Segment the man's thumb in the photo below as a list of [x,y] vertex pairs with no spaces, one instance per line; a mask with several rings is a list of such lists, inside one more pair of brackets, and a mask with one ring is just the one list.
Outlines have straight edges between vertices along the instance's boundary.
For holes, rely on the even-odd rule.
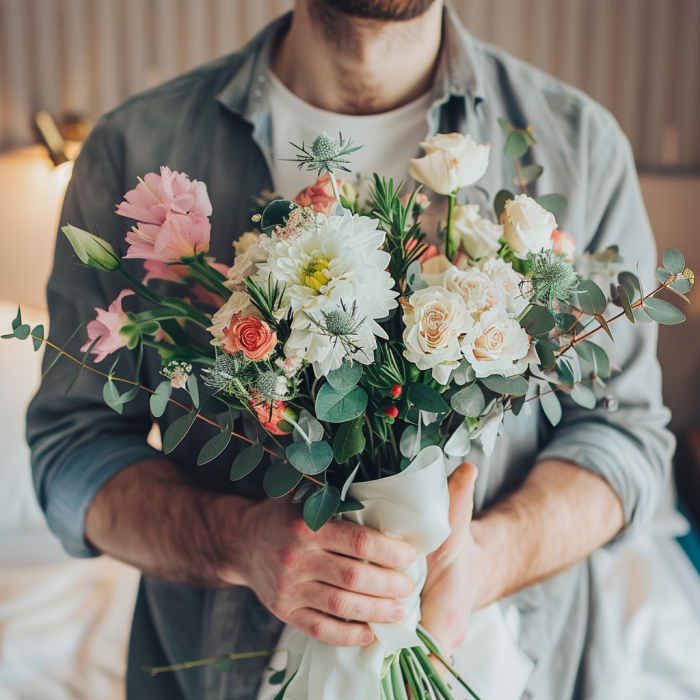
[[464,514],[467,509],[470,513],[473,506],[474,488],[475,482],[478,475],[478,468],[472,463],[463,463],[457,468],[449,478],[448,485],[450,496],[450,522],[454,523],[457,517]]

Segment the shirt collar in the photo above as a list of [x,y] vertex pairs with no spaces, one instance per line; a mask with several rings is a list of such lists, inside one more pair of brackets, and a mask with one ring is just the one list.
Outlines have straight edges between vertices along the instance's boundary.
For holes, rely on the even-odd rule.
[[[254,126],[254,137],[264,142],[266,138],[262,130],[269,126],[269,73],[274,45],[279,34],[287,29],[291,20],[291,13],[287,13],[271,23],[261,32],[238,54],[243,61],[236,74],[217,96],[218,101],[233,113],[240,116]],[[433,88],[434,106],[445,104],[453,97],[462,98],[474,109],[484,98],[484,80],[479,58],[476,53],[475,41],[462,25],[456,12],[447,4],[444,9],[442,46]]]

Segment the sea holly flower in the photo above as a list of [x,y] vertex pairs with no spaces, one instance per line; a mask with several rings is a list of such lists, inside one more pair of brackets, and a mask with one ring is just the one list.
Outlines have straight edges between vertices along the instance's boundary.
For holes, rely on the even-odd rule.
[[543,250],[550,250],[553,244],[552,235],[557,226],[556,218],[533,199],[522,193],[506,203],[501,219],[504,229],[504,238],[519,259],[526,259],[528,253],[536,254]]
[[482,218],[479,214],[480,205],[455,206],[453,217],[453,224],[457,233],[459,233],[464,250],[474,260],[487,257],[496,254],[500,249],[500,239],[503,234],[503,227],[487,219]]
[[529,283],[532,290],[532,298],[541,304],[545,304],[552,310],[556,310],[561,303],[568,303],[579,285],[580,279],[572,265],[567,262],[552,251],[543,251],[534,257]]
[[120,334],[121,328],[130,322],[122,307],[122,300],[127,296],[134,295],[135,291],[124,289],[119,295],[115,301],[111,303],[106,311],[96,307],[97,317],[86,326],[89,339],[81,349],[81,352],[85,352],[90,348],[94,341],[97,341],[91,352],[96,355],[95,362],[99,362],[118,349],[127,345],[128,338]]
[[220,344],[220,348],[225,352],[232,354],[242,351],[247,359],[253,361],[261,361],[269,358],[277,343],[277,336],[264,321],[256,316],[238,313],[233,315],[227,328],[223,329],[223,339]]
[[307,171],[317,170],[320,177],[324,173],[331,174],[335,169],[350,172],[346,165],[349,161],[346,156],[358,150],[362,146],[354,146],[351,139],[344,141],[341,133],[338,140],[334,139],[325,132],[316,137],[311,146],[307,148],[303,142],[301,146],[293,145],[299,152],[293,161],[297,163],[300,170],[305,166]]
[[61,229],[71,244],[75,253],[84,264],[92,268],[105,271],[117,271],[121,266],[121,261],[111,245],[99,237],[68,224]]
[[490,149],[490,144],[479,145],[470,136],[457,133],[439,134],[420,143],[426,153],[425,157],[409,159],[409,174],[417,181],[426,185],[439,194],[451,194],[464,187],[472,185],[484,175],[487,169]]

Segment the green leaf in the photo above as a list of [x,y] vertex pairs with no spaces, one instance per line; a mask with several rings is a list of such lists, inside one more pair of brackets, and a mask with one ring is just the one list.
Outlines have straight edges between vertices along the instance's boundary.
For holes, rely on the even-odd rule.
[[275,498],[279,498],[289,493],[298,486],[303,477],[292,465],[286,462],[273,462],[267,469],[263,478],[263,487],[266,494],[270,497]]
[[345,462],[355,455],[360,453],[365,449],[366,440],[363,434],[363,417],[360,416],[352,421],[341,424],[335,437],[333,443],[333,455],[336,461],[340,464]]
[[514,415],[517,416],[519,415],[524,405],[525,401],[525,395],[513,398],[511,402],[511,409]]
[[551,312],[544,306],[532,305],[527,308],[525,312],[521,317],[519,322],[522,328],[532,337],[542,336],[548,334],[556,325],[555,319]]
[[670,288],[679,293],[684,294],[688,293],[692,288],[692,283],[688,279],[684,277],[680,277],[669,285]]
[[567,198],[560,194],[553,193],[540,196],[535,198],[535,201],[546,210],[553,214],[556,219],[558,220],[564,216],[568,208],[568,203]]
[[596,283],[591,280],[581,280],[577,289],[577,294],[579,306],[587,315],[594,316],[597,314],[602,314],[605,310],[607,306],[607,297]]
[[34,350],[37,351],[41,348],[44,338],[44,326],[41,324],[35,327],[32,332],[32,338]]
[[318,392],[315,405],[316,415],[319,420],[334,423],[341,423],[355,418],[363,413],[367,405],[368,399],[366,392],[360,386],[355,386],[350,392],[340,391],[333,388],[330,383],[325,383]]
[[177,419],[168,427],[163,437],[163,453],[168,454],[177,447],[187,434],[192,426],[198,415],[196,411],[192,411]]
[[287,458],[294,468],[303,474],[314,475],[321,473],[329,466],[333,458],[333,450],[327,442],[322,441],[307,443],[305,441],[291,444],[286,449],[286,454]]
[[663,284],[672,276],[664,267],[658,267],[655,276],[660,283]]
[[194,371],[189,377],[187,381],[187,387],[191,397],[194,407],[198,409],[200,405],[200,400],[198,383],[196,375],[195,376]]
[[563,359],[560,359],[557,364],[557,371],[560,381],[564,384],[571,386],[574,384],[575,380],[572,369],[567,361]]
[[600,314],[595,314],[595,318],[598,323],[602,329],[606,332],[610,339],[614,342],[614,338],[611,331],[608,323],[604,317]]
[[312,531],[316,532],[333,517],[341,501],[340,492],[335,486],[326,485],[325,487],[312,495],[306,500],[303,510],[303,517],[306,524]]
[[261,220],[261,228],[263,232],[268,233],[278,226],[282,227],[286,225],[290,212],[297,208],[299,208],[297,204],[289,200],[281,200],[271,201],[264,209]]
[[[521,167],[520,173],[522,180],[522,184],[527,186],[527,185],[531,184],[541,177],[545,169],[541,165],[535,164],[531,164]],[[517,187],[521,184],[516,175],[514,183]]]
[[422,410],[434,413],[440,413],[449,411],[450,409],[448,405],[437,391],[426,385],[418,383],[411,383],[408,388],[408,399],[416,406]]
[[476,382],[455,393],[450,400],[451,406],[457,413],[463,416],[472,417],[479,417],[485,408],[485,398],[483,392]]
[[608,356],[600,346],[588,340],[584,340],[574,346],[576,353],[583,359],[593,366],[598,377],[605,379],[610,376],[610,365]]
[[336,509],[336,514],[342,514],[340,513],[355,511],[364,509],[365,507],[361,502],[354,498],[347,496],[345,500],[341,501],[340,505]]
[[629,272],[624,271],[618,274],[618,282],[625,290],[629,298],[630,302],[634,302],[638,292],[640,291],[640,284],[637,276]]
[[[76,373],[73,379],[65,391],[63,396],[67,396],[71,391],[77,382],[85,366],[86,361],[89,354],[92,351],[99,340],[97,337],[90,345],[87,350],[84,354],[82,360]],[[120,400],[116,403],[122,403]]]
[[645,312],[655,321],[663,325],[673,325],[681,323],[685,320],[685,316],[681,311],[671,304],[662,300],[651,297],[645,300],[642,305]]
[[558,425],[562,417],[562,409],[559,400],[554,391],[551,391],[540,394],[540,402],[544,413],[550,423],[554,426]]
[[337,390],[346,392],[358,384],[363,372],[362,365],[356,361],[351,362],[344,360],[340,368],[332,371],[326,377],[331,387]]
[[117,402],[120,398],[118,390],[112,380],[109,378],[103,387],[103,399],[107,405],[121,415],[123,411],[123,405]]
[[269,681],[270,685],[279,685],[283,682],[286,675],[286,669],[280,670],[282,671],[277,671],[270,676]]
[[29,335],[31,331],[30,325],[23,324],[14,329],[14,333],[15,337],[21,340],[26,339]]
[[594,409],[597,404],[597,400],[592,390],[582,384],[578,384],[573,387],[570,395],[573,400],[582,407],[590,409]]
[[[46,376],[56,363],[61,356],[63,351],[77,334],[85,323],[81,323],[75,330],[67,340],[61,348],[61,352],[58,352],[54,358],[51,362],[42,373],[42,379]],[[119,359],[119,354],[116,358]]]
[[537,343],[535,346],[536,351],[540,360],[540,363],[543,369],[550,370],[554,368],[556,362],[556,358],[554,352],[551,347],[543,343]]
[[262,444],[256,444],[242,450],[233,461],[230,473],[230,480],[235,481],[243,478],[253,471],[261,461],[264,454],[264,450]]
[[618,285],[617,289],[620,300],[621,305],[627,318],[634,324],[635,320],[629,296],[626,289],[622,285]]
[[22,325],[21,307],[19,305],[18,307],[18,311],[17,316],[13,319],[12,323],[12,327],[13,331],[15,330]]
[[508,136],[505,142],[503,151],[505,158],[510,160],[514,159],[518,159],[524,156],[529,147],[528,141],[521,131],[513,130]]
[[674,275],[681,274],[685,268],[685,260],[683,255],[678,250],[670,248],[664,252],[662,261],[665,269],[670,273]]
[[504,139],[506,139],[515,129],[506,119],[499,117],[498,120]]
[[510,191],[503,189],[498,192],[495,197],[494,202],[494,210],[496,215],[497,221],[500,221],[503,212],[505,208],[506,202],[514,199],[514,195]]
[[158,418],[163,415],[167,407],[170,398],[172,394],[172,384],[167,380],[160,383],[150,398],[150,408],[154,417]]
[[221,432],[210,439],[202,448],[199,453],[197,460],[197,465],[201,466],[213,460],[222,454],[230,442],[232,435],[232,427],[227,425]]
[[479,380],[489,389],[497,393],[507,395],[520,396],[527,393],[529,386],[528,382],[522,377],[517,376],[508,378],[498,375],[493,375]]

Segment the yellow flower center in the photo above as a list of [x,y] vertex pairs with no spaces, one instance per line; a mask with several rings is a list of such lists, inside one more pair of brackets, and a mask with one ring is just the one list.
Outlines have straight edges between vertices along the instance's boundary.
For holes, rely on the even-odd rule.
[[328,267],[328,261],[324,259],[314,259],[303,271],[303,275],[304,285],[320,293],[322,287],[328,283],[329,279],[325,272]]

